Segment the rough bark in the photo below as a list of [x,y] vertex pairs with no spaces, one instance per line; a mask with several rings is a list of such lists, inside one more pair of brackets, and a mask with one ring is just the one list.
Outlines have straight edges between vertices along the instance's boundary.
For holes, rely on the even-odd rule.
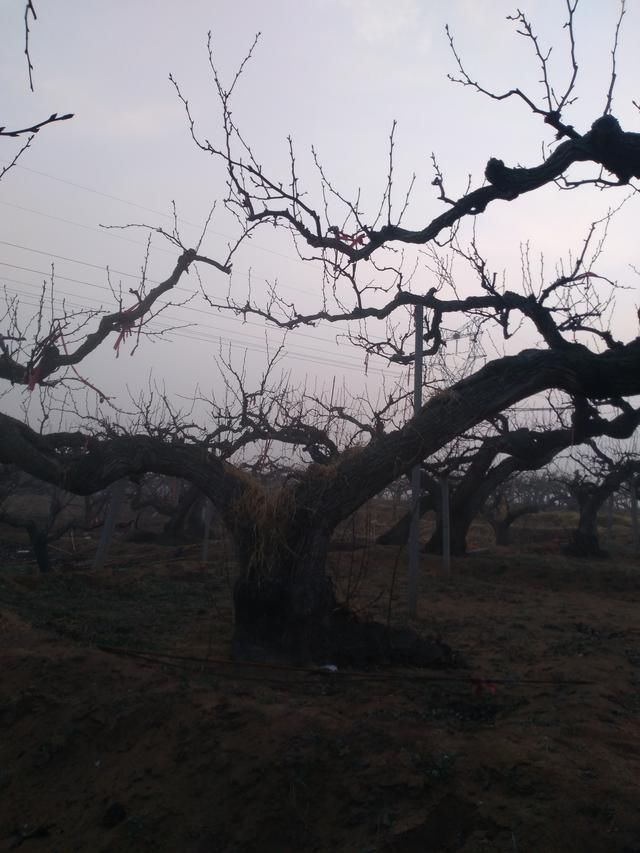
[[47,531],[39,528],[37,524],[31,522],[26,525],[27,531],[34,556],[40,572],[44,574],[51,572],[51,566],[49,558],[49,541]]
[[[336,607],[334,592],[325,571],[330,531],[318,529],[305,531],[299,523],[296,531],[283,514],[278,518],[263,518],[242,536],[242,527],[250,527],[248,523],[236,529],[236,546],[242,570],[234,590],[235,625],[232,648],[235,656],[253,660],[292,660],[300,664],[311,660],[321,663],[334,662],[332,643],[331,620]],[[279,521],[282,529],[276,528]]]
[[[450,554],[456,556],[466,555],[468,533],[476,513],[471,503],[464,504],[453,501],[450,505],[449,534],[450,540]],[[441,516],[438,515],[435,529],[422,550],[427,553],[442,554],[443,546],[443,534]]]
[[[236,547],[243,571],[234,587],[234,630],[232,649],[234,656],[245,660],[348,665],[364,665],[383,662],[435,667],[456,665],[457,661],[450,648],[437,640],[419,637],[409,629],[401,630],[373,622],[361,621],[337,601],[332,583],[326,572],[326,561],[332,532],[327,526],[311,524],[306,512],[289,505],[289,510],[273,513],[271,508],[289,497],[274,495],[272,502],[265,503],[263,512],[254,513],[250,530],[241,523],[236,529]],[[282,525],[288,517],[286,528]]]
[[615,488],[609,489],[596,489],[590,494],[583,494],[578,498],[579,508],[579,521],[577,529],[573,531],[571,540],[564,550],[570,556],[585,558],[598,558],[608,556],[607,552],[601,548],[597,528],[598,511]]
[[198,488],[191,486],[180,500],[177,507],[164,526],[164,531],[169,534],[178,536],[183,535],[186,527],[190,533],[196,535],[202,535],[204,527],[201,517],[202,501],[202,494]]

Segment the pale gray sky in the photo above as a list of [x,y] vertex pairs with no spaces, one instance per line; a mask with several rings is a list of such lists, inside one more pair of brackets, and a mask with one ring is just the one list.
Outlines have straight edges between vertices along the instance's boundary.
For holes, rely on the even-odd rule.
[[[418,172],[417,193],[404,225],[420,227],[443,209],[432,187],[431,151],[441,163],[450,196],[463,193],[469,173],[479,186],[487,159],[497,155],[510,164],[532,165],[541,159],[541,142],[551,143],[554,135],[518,101],[496,103],[447,80],[447,72],[456,72],[443,29],[448,21],[469,71],[486,86],[500,91],[516,85],[540,95],[539,70],[529,47],[505,18],[515,7],[505,0],[247,0],[129,1],[35,3],[39,19],[30,27],[35,93],[29,93],[24,55],[23,4],[14,0],[0,5],[3,124],[21,127],[56,111],[76,113],[74,120],[43,129],[28,153],[0,184],[0,281],[29,305],[54,261],[59,293],[75,304],[111,307],[104,268],[109,265],[126,290],[134,281],[144,255],[143,233],[100,232],[98,225],[137,222],[166,226],[172,198],[176,201],[186,240],[194,240],[211,204],[224,196],[224,173],[220,165],[195,148],[168,75],[171,71],[187,94],[204,136],[220,140],[219,114],[207,62],[206,35],[212,29],[219,69],[229,76],[259,30],[263,37],[238,90],[233,114],[265,166],[287,178],[287,133],[295,139],[300,171],[317,205],[322,206],[308,150],[314,143],[334,184],[349,196],[359,186],[372,219],[384,187],[389,129],[398,120],[395,157],[399,201],[411,172]],[[237,318],[216,314],[197,297],[187,309],[169,311],[168,317],[199,324],[167,342],[144,343],[132,359],[125,350],[117,361],[108,344],[83,369],[110,393],[122,394],[124,385],[144,383],[150,368],[180,392],[213,383],[212,359],[220,340],[251,349],[254,367],[263,359],[264,332],[257,320],[244,326]],[[477,221],[479,242],[495,269],[507,269],[513,289],[519,281],[519,245],[529,239],[534,254],[544,253],[549,272],[558,258],[577,248],[590,221],[621,201],[626,191],[558,193],[553,186],[508,204],[496,204]],[[580,69],[579,98],[564,117],[582,131],[603,111],[610,74],[610,48],[620,4],[614,0],[582,0],[576,20]],[[319,268],[301,263],[287,238],[266,227],[236,256],[232,286],[241,295],[250,269],[256,295],[266,279],[278,278],[284,294],[306,310],[318,305]],[[334,342],[338,329],[326,326],[290,335],[284,366],[298,377],[337,376],[360,388],[362,354]],[[631,288],[619,294],[615,328],[621,336],[636,336],[636,281],[628,265],[637,262],[637,202],[632,198],[612,225],[603,271]],[[613,111],[626,129],[637,129],[640,117],[630,101],[639,99],[640,59],[635,43],[640,21],[639,2],[630,0],[623,30]],[[563,0],[533,0],[525,5],[545,44],[554,43],[554,79],[560,87],[568,77]],[[220,206],[204,249],[215,258],[237,231]],[[149,274],[158,280],[170,272],[173,252],[157,241]],[[206,269],[202,274],[213,299],[226,293],[229,284],[223,275]],[[421,271],[412,286],[428,288],[434,282]],[[1,161],[10,159],[13,143],[2,141]],[[386,364],[372,362],[374,383]],[[518,342],[523,347],[535,340],[524,333]]]

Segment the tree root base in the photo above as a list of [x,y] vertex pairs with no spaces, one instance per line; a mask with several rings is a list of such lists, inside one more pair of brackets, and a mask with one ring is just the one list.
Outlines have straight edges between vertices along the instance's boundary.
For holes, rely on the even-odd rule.
[[446,644],[437,639],[422,637],[411,629],[391,627],[372,621],[360,621],[353,612],[337,604],[333,598],[320,597],[319,606],[302,615],[297,615],[292,605],[290,591],[278,584],[256,586],[241,581],[236,586],[234,595],[236,619],[232,648],[233,657],[239,660],[300,665],[328,665],[359,667],[382,664],[389,664],[435,668],[449,668],[461,665],[461,660]]

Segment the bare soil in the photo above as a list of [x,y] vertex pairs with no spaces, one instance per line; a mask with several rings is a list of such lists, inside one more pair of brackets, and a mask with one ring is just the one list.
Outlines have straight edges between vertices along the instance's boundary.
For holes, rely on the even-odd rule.
[[[423,558],[418,618],[408,623],[426,635],[439,636],[462,654],[467,667],[449,672],[393,668],[326,673],[230,663],[232,557],[224,543],[211,543],[207,568],[199,566],[199,547],[120,542],[112,549],[107,570],[93,574],[84,563],[96,545],[87,539],[75,554],[58,551],[57,572],[47,577],[33,576],[23,542],[1,529],[0,614],[0,850],[48,853],[170,851],[174,853],[288,853],[292,851],[526,853],[640,853],[640,561],[618,545],[611,559],[589,563],[559,555],[566,519],[540,515],[519,529],[515,548],[482,550],[452,562],[451,577],[443,577],[438,557]],[[369,548],[332,554],[338,590],[366,615],[406,625],[406,556],[395,548]],[[475,545],[487,544],[486,530],[477,529]]]

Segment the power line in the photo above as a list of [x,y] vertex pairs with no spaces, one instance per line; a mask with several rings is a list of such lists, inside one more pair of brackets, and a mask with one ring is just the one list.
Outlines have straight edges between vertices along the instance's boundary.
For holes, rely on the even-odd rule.
[[[140,273],[131,273],[119,270],[108,265],[102,265],[60,255],[47,251],[25,246],[8,241],[0,240],[0,244],[25,251],[69,262],[99,270],[103,272],[107,270],[116,274],[135,279],[139,281],[141,277]],[[147,278],[148,283],[159,284],[159,281]]]
[[[36,288],[39,286],[30,283],[4,277],[3,280],[25,287],[31,287]],[[217,327],[206,324],[199,323],[198,326],[218,332],[229,334],[230,330]],[[93,308],[84,304],[69,302],[65,299],[65,303],[71,307],[80,309],[99,310],[99,308]],[[78,294],[70,293],[57,289],[56,292],[56,297],[69,297],[72,299],[78,299]],[[183,322],[179,318],[175,318],[162,311],[160,316],[169,321],[181,324]],[[25,296],[29,299],[33,298],[34,294],[30,293],[25,293],[15,288],[10,291],[19,296]],[[83,297],[84,301],[86,301],[98,303],[101,309],[102,305],[97,299],[90,297]],[[251,341],[256,341],[260,340],[257,336],[243,335]],[[23,303],[31,306],[39,304],[31,301]],[[61,306],[62,300],[55,298],[54,302]]]
[[[128,205],[154,214],[169,219],[174,219],[171,215],[154,209],[136,202],[119,197],[78,183],[67,179],[56,176],[16,163],[15,167],[27,172],[61,183],[65,184],[92,194]],[[177,220],[190,227],[199,228],[199,226],[182,218]]]
[[[248,343],[241,339],[236,339],[229,337],[222,337],[200,336],[184,329],[180,330],[172,326],[168,327],[158,326],[157,321],[151,321],[148,325],[149,329],[156,335],[166,332],[168,336],[180,338],[191,341],[204,343],[210,345],[221,343],[239,347],[246,351],[263,354],[267,352],[267,347],[266,343],[256,346],[257,339],[251,338]],[[336,358],[340,357],[340,361],[329,358],[319,359],[307,354],[308,350],[297,351],[290,349],[286,349],[283,354],[283,358],[288,357],[296,360],[331,368],[356,372],[362,375],[364,368],[362,364],[348,364],[336,353]],[[367,372],[387,376],[391,375],[397,379],[402,378],[402,374],[394,374],[384,368],[369,367]],[[39,302],[26,300],[22,303],[30,307],[39,308]],[[68,307],[82,309],[86,306],[67,302]],[[54,299],[54,303],[60,304],[60,300]]]
[[[335,338],[329,338],[306,331],[286,330],[287,336],[301,337],[306,340],[314,340],[339,347]],[[113,292],[108,286],[74,278],[55,273],[55,279],[83,285],[106,292],[113,296]],[[51,276],[51,272],[38,270],[14,264],[4,261],[0,261],[0,266],[6,266],[10,268],[41,275],[47,277]],[[225,318],[230,322],[239,323],[262,330],[265,328],[259,323],[242,319],[233,314],[225,313]],[[5,241],[0,240],[0,244],[43,255],[49,255],[49,252]],[[52,257],[71,262],[76,263],[100,270],[105,269],[98,265],[65,256],[52,255]],[[177,306],[182,310],[194,312],[199,315],[216,316],[207,308],[197,308],[187,305]],[[99,301],[83,294],[65,294],[72,298]],[[199,321],[198,325],[218,331],[228,331]],[[183,323],[182,319],[166,314],[166,318],[176,323]],[[8,281],[29,286],[36,286],[26,282],[21,282],[4,277]],[[116,270],[109,270],[119,274],[134,277],[132,274]],[[340,358],[356,359],[359,361],[359,357],[346,354]],[[317,347],[302,347],[310,351],[321,352]],[[184,288],[176,287],[173,292],[188,292]],[[170,306],[171,302],[159,302],[160,306]],[[153,284],[161,283],[152,279],[146,280]],[[284,333],[285,331],[274,326],[274,330]]]
[[[165,332],[170,336],[210,345],[222,342],[240,347],[250,352],[265,354],[267,347],[260,338],[242,333],[236,338],[204,336],[182,329],[158,326],[155,320],[148,325],[155,332]],[[287,349],[283,355],[323,366],[341,368],[363,374],[363,364],[353,365],[344,363],[343,358],[357,360],[356,356],[335,354],[342,359],[338,362],[332,359],[318,359],[306,353],[321,351],[311,347],[301,347],[299,351]],[[568,405],[553,407],[537,407],[513,406],[503,410],[507,412],[557,413],[559,411],[570,411],[573,407]],[[369,367],[367,372],[400,379],[403,375],[381,368]],[[25,294],[28,298],[23,302],[30,307],[39,307],[39,302],[30,300],[33,294]],[[197,325],[223,333],[229,334],[229,330],[204,324]],[[6,278],[4,280],[23,286],[39,286]],[[67,301],[68,306],[82,310],[87,306]],[[179,318],[174,318],[163,313],[163,318],[180,324]],[[77,298],[77,294],[66,294],[62,291],[56,291],[63,295],[68,295],[72,298]],[[84,297],[93,302],[99,301],[90,297]],[[20,291],[14,290],[17,295],[22,295]],[[60,305],[61,300],[53,300]]]
[[[94,232],[103,236],[113,239],[117,239],[143,248],[146,244],[144,242],[132,239],[115,233],[113,229],[107,229],[88,225],[31,208],[0,200],[0,204],[15,209],[35,215]],[[175,257],[175,253],[162,247],[154,247],[154,251],[158,251],[164,254],[169,254]]]
[[[133,201],[63,178],[16,163],[16,168],[103,198],[145,211],[168,220],[174,220],[172,215]],[[0,201],[2,205],[102,234],[143,247],[145,243],[116,234],[110,229],[98,228],[9,202]],[[103,271],[107,268],[100,265],[1,240],[2,245]],[[340,356],[341,362],[333,362],[325,358],[321,360],[288,350],[288,354],[295,358],[330,367],[334,366],[362,372],[362,365],[356,367],[343,363],[342,358],[355,359],[352,355]],[[251,246],[263,252],[291,261],[306,264],[304,260],[262,246],[252,241]],[[571,409],[567,406],[556,409],[548,407],[512,407],[506,411],[540,413]],[[109,287],[57,274],[54,278],[110,292]],[[215,339],[172,330],[171,335],[205,343],[213,343]],[[0,261],[0,265],[23,271],[46,276],[50,273]],[[257,349],[230,338],[219,338],[230,344],[237,344],[251,352],[266,352],[266,345]],[[122,276],[140,280],[140,275],[108,267],[109,271]],[[317,335],[289,332],[288,335],[298,335],[329,343],[336,343]],[[200,314],[212,314],[209,310],[186,306],[180,306],[181,310],[194,311]],[[201,226],[177,216],[178,222],[191,228],[200,230]],[[228,240],[234,240],[230,235],[209,228],[210,233]],[[202,327],[228,334],[228,330],[202,323],[197,324]],[[260,328],[259,324],[240,320],[236,317],[227,315],[227,319]],[[93,298],[75,294],[65,294],[73,298],[99,302]],[[259,339],[245,333],[239,334],[253,344]],[[370,368],[370,372],[387,375],[392,371]],[[163,312],[165,319],[177,323],[182,321]],[[315,347],[302,347],[303,352],[321,352]],[[155,250],[168,254],[176,254],[167,249],[158,246]],[[304,294],[299,288],[280,283],[284,287]],[[10,279],[5,279],[24,286],[38,286]],[[79,304],[67,303],[73,307],[80,309],[86,307]],[[157,280],[147,279],[151,284],[159,284]],[[36,307],[39,303],[30,303]]]
[[[16,163],[15,167],[24,171],[41,176],[108,199],[143,210],[173,221],[173,216],[130,200],[126,199],[62,178]],[[252,246],[261,251],[287,260],[299,263],[307,263],[303,260],[268,248],[252,242]],[[192,228],[201,230],[202,226],[189,221],[181,217],[177,217],[177,221]],[[225,233],[211,229],[207,229],[209,233],[233,241],[237,239]]]
[[[80,299],[90,302],[95,302],[103,306],[98,299],[88,296],[71,293],[58,289],[55,293],[75,299]],[[305,341],[309,338],[327,343],[332,343],[337,347],[341,346],[334,341],[314,335],[307,335],[302,332],[289,332],[286,336],[293,335],[302,337]],[[196,326],[225,334],[234,334],[233,330],[226,329],[206,323],[198,322]],[[351,368],[362,371],[362,364],[357,356],[347,354],[335,353],[336,358],[357,362],[359,366]],[[260,329],[264,328],[257,323],[244,322],[232,315],[227,315],[228,322],[239,323]],[[24,282],[4,276],[3,280],[26,287],[38,288],[41,286],[28,282]],[[206,311],[187,305],[177,306],[182,310],[193,311],[200,315],[205,314],[210,315],[211,311]],[[182,319],[162,311],[163,318],[177,324],[184,324]],[[326,353],[326,350],[311,346],[299,346],[302,351],[322,353]],[[10,266],[26,272],[39,272],[25,267],[20,267],[0,261],[0,266]],[[89,286],[97,289],[109,291],[107,287],[89,282],[83,282]],[[254,341],[263,339],[241,332],[237,333]],[[80,283],[78,279],[68,279],[64,276],[55,276],[58,278]],[[84,308],[84,305],[77,304],[73,307]],[[326,357],[324,362],[318,360],[318,364],[326,363]],[[166,302],[159,305],[172,305]],[[13,291],[20,295],[19,291]],[[275,331],[283,332],[276,329]]]
[[[60,280],[83,285],[107,292],[113,297],[113,293],[108,286],[74,278],[55,273],[54,278]],[[328,338],[310,333],[292,330],[287,333],[293,336],[298,336],[319,341],[326,344],[335,344],[335,339]],[[21,271],[42,275],[48,278],[52,272],[32,269],[0,260],[0,266],[4,266]],[[229,322],[239,323],[261,329],[265,328],[260,324],[252,321],[242,320],[234,314],[224,313]],[[196,308],[192,306],[184,305],[182,306],[175,306],[187,311],[195,312],[199,315],[216,316],[207,308]],[[91,299],[83,294],[70,294],[76,298]],[[177,287],[172,290],[176,292],[189,293],[184,288]],[[162,306],[172,305],[170,302],[158,302]],[[149,283],[159,283],[152,280],[148,278]],[[182,322],[177,318],[172,318],[177,322]],[[225,306],[220,306],[226,310]]]
[[[532,412],[536,413],[562,411],[571,410],[571,405],[557,408],[541,407],[511,407],[504,411],[519,412]],[[91,287],[112,294],[107,286],[63,276],[57,273],[54,278]],[[304,332],[288,331],[287,336],[297,336],[339,346],[336,341],[319,336]],[[47,272],[24,267],[0,261],[0,265],[27,272],[49,276]],[[264,329],[260,324],[249,321],[243,321],[233,315],[224,315],[229,322],[237,322],[260,329]],[[100,302],[96,299],[88,296],[57,290],[56,292],[74,299],[81,299],[93,302]],[[182,310],[194,312],[200,315],[204,314],[208,316],[213,315],[211,311],[190,306],[189,305],[177,306]],[[206,323],[198,322],[197,326],[217,332],[228,334],[234,332]],[[3,280],[26,287],[39,287],[40,285],[20,281],[3,276]],[[90,267],[103,270],[100,266],[77,260],[55,255],[53,257],[86,265]],[[15,244],[0,240],[0,244],[11,246],[43,254],[48,254],[39,250],[31,249]],[[163,311],[163,318],[179,325],[183,322],[180,318],[167,314]],[[299,347],[304,352],[325,352],[317,347]],[[336,353],[336,357],[359,361],[357,356]],[[388,375],[392,371],[373,367],[369,371]],[[362,372],[364,368],[361,363],[357,366],[343,365],[348,369]],[[240,335],[245,337],[252,343],[260,339],[240,331]],[[319,364],[326,364],[331,367],[330,362],[318,360],[308,355],[307,359]],[[212,338],[198,338],[189,336],[194,340],[201,340],[205,342],[213,342]],[[255,349],[249,349],[249,351],[264,352],[265,348]],[[80,309],[86,306],[77,304],[73,306]],[[230,338],[224,338],[225,341],[233,343]],[[403,374],[393,374],[397,379]],[[158,303],[162,305],[171,305],[171,303]],[[16,295],[20,295],[19,291],[15,291]],[[275,331],[283,332],[275,327]],[[155,283],[150,278],[148,282]],[[132,275],[125,273],[118,273],[125,275]],[[171,334],[178,335],[177,331]],[[334,361],[332,366],[337,366]]]
[[[111,272],[138,280],[141,278],[141,274],[122,271],[112,267],[107,264],[101,265],[66,256],[58,255],[52,252],[25,246],[11,242],[0,240],[0,244],[25,251],[42,255],[96,269],[104,272],[108,269]],[[279,286],[307,296],[315,294],[311,291],[306,290],[279,281]],[[147,281],[154,284],[160,284],[158,280],[148,278]],[[244,273],[240,272],[238,275],[249,278],[249,272]],[[172,254],[175,260],[176,253],[168,250],[164,250],[167,254]],[[135,241],[130,241],[144,247],[146,244]],[[104,232],[109,233],[110,228]]]
[[[140,280],[140,274],[136,274],[118,270],[114,268],[95,264],[78,259],[66,256],[62,256],[43,250],[25,246],[7,241],[0,241],[0,244],[21,250],[51,257],[71,263],[75,263],[103,271],[107,269],[111,272],[138,280]],[[84,228],[90,228],[89,226],[63,219],[59,217],[52,217],[42,212],[12,204],[10,206],[29,212],[55,219],[73,225]],[[278,286],[307,296],[315,294],[311,291],[304,290],[285,283],[278,279]],[[26,171],[30,171],[47,177],[77,186],[90,192],[99,192],[55,177],[47,175],[41,172],[23,167]],[[83,283],[93,287],[101,287],[107,291],[106,287],[87,282],[83,282],[62,276],[58,276],[59,278],[77,283]],[[92,228],[89,230],[94,230],[100,233],[111,234],[111,229],[98,229]],[[319,336],[310,334],[305,337],[313,337],[319,340],[327,341],[328,339]],[[49,275],[49,273],[43,273],[40,271],[28,270],[28,268],[22,268],[26,271],[36,272],[40,274]],[[138,245],[143,246],[146,244],[131,240],[126,241]],[[282,257],[288,257],[289,260],[297,260],[303,263],[306,263],[299,258],[295,259],[281,254]],[[160,282],[150,278],[146,280],[153,284],[159,284]],[[248,271],[244,273],[240,273],[241,276],[249,278],[250,274]],[[150,208],[144,208],[144,206],[137,205],[153,212],[157,212]],[[126,203],[135,204],[125,200],[117,199]],[[456,339],[467,336],[465,335],[457,335]],[[182,289],[177,287],[173,290],[178,291]],[[117,198],[116,196],[106,196],[110,198]],[[171,254],[167,249],[162,251]],[[112,234],[113,237],[118,237],[119,235]],[[21,268],[13,265],[13,268]],[[4,265],[12,266],[9,263]],[[191,310],[199,310],[197,309],[188,309]],[[341,322],[349,322],[347,321],[338,321]],[[241,322],[249,322],[245,320]],[[251,245],[258,245],[253,243]]]
[[[49,278],[51,275],[51,271],[42,271],[22,266],[0,261],[0,266],[6,266],[10,268],[32,273],[42,275]],[[99,285],[89,282],[61,275],[56,273],[54,277],[62,280],[84,285],[98,289],[104,289],[109,290],[105,286]]]
[[[146,249],[146,243],[115,233],[115,229],[91,226],[31,208],[0,200],[0,204],[35,215],[94,232],[102,236],[122,241]],[[284,282],[279,277],[278,282],[279,287],[305,295],[314,295],[313,291],[304,289]],[[95,267],[104,271],[107,265],[93,265],[87,262],[72,258],[62,258],[71,262]],[[6,245],[56,257],[61,257],[53,254],[7,242]],[[159,252],[176,258],[176,252],[157,245],[153,249],[154,253]],[[249,278],[249,271],[243,272],[234,272],[234,274]],[[120,273],[126,276],[134,276],[129,273]],[[252,246],[257,245],[252,242]]]

